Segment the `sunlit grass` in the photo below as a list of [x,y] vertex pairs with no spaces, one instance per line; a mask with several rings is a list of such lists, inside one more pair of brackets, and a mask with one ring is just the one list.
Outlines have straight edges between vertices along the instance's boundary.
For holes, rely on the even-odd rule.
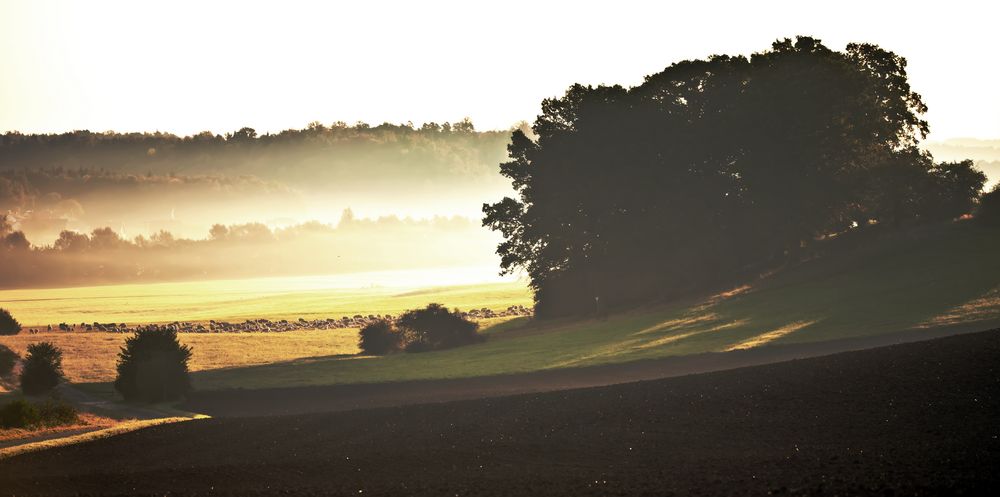
[[592,365],[706,352],[715,352],[785,343],[813,342],[918,329],[946,315],[949,325],[981,330],[1000,325],[1000,307],[991,307],[993,292],[1000,282],[1000,233],[963,223],[915,244],[906,239],[887,242],[861,256],[841,256],[811,263],[777,274],[756,284],[694,302],[671,304],[613,315],[605,320],[568,320],[524,326],[522,319],[496,329],[487,343],[446,351],[362,359],[320,358],[305,364],[277,364],[221,371],[207,371],[195,375],[197,387],[207,389],[242,387],[248,388],[459,377],[526,372],[553,368]]
[[[484,307],[499,310],[514,305],[531,305],[531,295],[524,282],[507,282],[445,286],[433,285],[433,279],[423,278],[419,280],[432,286],[412,286],[402,285],[367,287],[357,286],[366,279],[359,277],[347,281],[331,278],[309,277],[305,278],[264,278],[260,279],[103,286],[97,287],[0,291],[0,306],[9,309],[26,328],[42,328],[60,323],[156,323],[182,321],[266,319],[331,318],[361,314],[395,314],[433,302],[465,310]],[[379,275],[370,279],[381,281],[388,276]]]
[[[300,330],[278,333],[179,334],[180,341],[195,351],[190,362],[190,370],[197,371],[256,365],[312,357],[354,354],[358,353],[356,328],[335,330]],[[52,342],[63,350],[63,369],[69,381],[79,383],[112,381],[115,377],[115,366],[118,352],[128,334],[95,332],[91,333],[71,333],[53,332],[33,335],[23,334],[12,336],[0,337],[0,342],[23,356],[28,345],[40,341]]]
[[[79,412],[77,416],[77,421],[69,424],[56,426],[46,426],[33,429],[23,428],[16,428],[0,429],[0,444],[10,446],[19,444],[23,441],[45,437],[55,437],[85,430],[94,430],[108,428],[121,422],[118,420],[85,412]],[[10,402],[4,398],[3,402]]]
[[[153,426],[179,422],[188,421],[196,418],[180,417],[165,417],[156,419],[113,421],[108,426],[83,433],[21,444],[9,447],[0,448],[0,460],[16,455],[97,440]],[[87,428],[82,425],[77,425],[69,428]],[[53,435],[62,435],[55,432]]]
[[803,329],[816,323],[818,321],[801,321],[792,323],[747,339],[727,347],[725,351],[743,350],[761,346],[777,340],[789,334]]
[[[352,356],[358,353],[358,328],[330,330],[299,330],[277,333],[228,333],[208,334],[180,333],[179,338],[182,343],[191,347],[194,352],[189,364],[190,371],[218,370],[274,363],[297,364],[308,362],[310,358],[327,358],[339,356]],[[0,342],[23,357],[29,344],[47,340],[63,350],[63,369],[68,380],[75,383],[109,382],[115,379],[117,355],[128,334],[96,332],[82,333],[47,332],[32,335],[24,333],[12,336],[0,336]],[[501,328],[512,318],[495,318],[479,321],[482,331],[489,334],[495,328]],[[513,318],[514,322],[524,318]]]
[[[863,254],[843,255],[783,271],[755,283],[709,297],[614,314],[606,319],[562,320],[540,323],[521,318],[484,323],[485,343],[445,351],[377,357],[357,356],[356,331],[305,331],[283,334],[183,335],[181,339],[195,348],[192,364],[197,389],[252,388],[463,377],[524,372],[757,347],[786,343],[813,342],[941,326],[983,329],[1000,325],[1000,302],[996,301],[1000,278],[1000,233],[963,223],[916,242],[905,238],[887,241]],[[354,313],[349,307],[363,314],[393,312],[435,301],[462,308],[499,307],[528,302],[527,290],[512,283],[388,293],[339,292],[260,295],[251,300],[253,313],[268,309],[278,315],[293,308],[307,317],[313,311],[322,316]],[[81,382],[108,381],[113,375],[114,356],[123,337],[117,335],[56,333],[0,338],[20,352],[27,342],[50,337],[67,351],[65,363],[72,380]],[[239,315],[243,308],[234,304],[228,312]]]

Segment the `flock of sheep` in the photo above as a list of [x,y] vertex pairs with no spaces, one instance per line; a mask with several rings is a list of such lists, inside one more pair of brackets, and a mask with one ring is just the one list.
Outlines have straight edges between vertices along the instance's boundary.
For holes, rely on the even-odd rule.
[[[211,320],[207,322],[174,322],[166,324],[127,325],[126,323],[85,323],[73,324],[61,323],[57,326],[48,325],[46,329],[30,329],[29,334],[35,334],[41,331],[90,332],[128,333],[148,329],[167,329],[182,333],[232,333],[255,332],[282,332],[300,330],[325,330],[351,328],[359,328],[379,320],[395,321],[396,317],[390,314],[382,315],[373,314],[352,316],[337,318],[307,320],[303,318],[296,320],[283,320],[253,319],[238,323]],[[531,316],[532,310],[521,305],[515,305],[501,311],[495,311],[485,308],[459,313],[466,319],[474,320],[504,317]]]

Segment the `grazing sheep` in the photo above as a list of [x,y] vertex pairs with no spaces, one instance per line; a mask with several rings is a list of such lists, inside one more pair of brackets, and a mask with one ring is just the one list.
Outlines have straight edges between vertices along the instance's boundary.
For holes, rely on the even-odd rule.
[[[125,333],[147,330],[170,330],[182,333],[275,333],[300,330],[330,330],[362,327],[378,320],[396,321],[397,317],[390,314],[381,315],[375,314],[364,315],[356,314],[352,316],[342,316],[338,318],[320,318],[309,321],[301,317],[294,321],[284,319],[273,321],[265,318],[249,319],[239,323],[212,320],[200,323],[175,321],[167,324],[137,324],[131,327],[124,323],[86,323],[74,324],[60,323],[57,328],[62,331],[76,330]],[[532,310],[522,305],[513,305],[497,312],[488,308],[473,309],[466,312],[458,312],[465,319],[484,319],[500,317],[532,316]],[[53,331],[53,325],[47,325],[47,331]],[[41,330],[31,329],[28,333],[37,333]]]

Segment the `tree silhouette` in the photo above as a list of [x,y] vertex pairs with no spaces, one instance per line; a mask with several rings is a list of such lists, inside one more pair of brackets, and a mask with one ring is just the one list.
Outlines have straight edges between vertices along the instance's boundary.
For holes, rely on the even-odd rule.
[[144,329],[137,332],[126,340],[118,355],[117,372],[114,388],[127,400],[133,401],[156,402],[175,399],[187,393],[191,387],[188,371],[188,362],[192,354],[191,347],[180,344],[176,331],[165,329]]
[[482,337],[477,334],[478,324],[467,320],[458,314],[439,304],[432,303],[423,308],[405,312],[398,318],[396,325],[403,334],[406,352],[420,352],[446,349],[471,344],[481,341]]
[[387,320],[378,320],[364,326],[360,331],[359,336],[359,347],[364,354],[373,355],[384,355],[401,350],[403,336],[394,327],[392,323]]
[[730,279],[741,272],[793,258],[816,238],[881,221],[903,223],[954,217],[970,210],[985,178],[968,163],[938,164],[915,147],[928,131],[923,100],[908,85],[905,59],[871,44],[850,44],[843,52],[833,51],[812,37],[777,40],[769,50],[746,57],[718,56],[673,64],[636,87],[571,85],[563,97],[542,101],[542,112],[532,127],[537,141],[515,130],[500,172],[509,178],[518,195],[484,207],[484,224],[505,237],[498,250],[505,272],[524,267],[535,290],[536,314],[541,317],[587,312],[651,298],[669,296]]
[[12,315],[7,309],[0,308],[0,335],[15,335],[21,331],[21,325]]
[[28,345],[24,359],[20,380],[21,390],[28,395],[35,395],[44,393],[55,388],[63,377],[62,364],[62,350],[48,341]]

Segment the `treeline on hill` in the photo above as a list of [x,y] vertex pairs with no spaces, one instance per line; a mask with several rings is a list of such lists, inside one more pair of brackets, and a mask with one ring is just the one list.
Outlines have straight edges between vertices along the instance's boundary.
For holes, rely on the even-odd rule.
[[721,284],[797,258],[819,239],[875,225],[895,227],[955,218],[972,211],[986,178],[968,162],[939,163],[916,147],[929,130],[921,116],[927,109],[920,96],[909,87],[904,58],[871,44],[849,44],[844,51],[833,51],[812,37],[777,40],[769,50],[747,57],[722,55],[676,63],[634,88],[572,85],[563,97],[545,100],[533,128],[537,141],[515,130],[509,150],[510,160],[500,167],[520,196],[484,206],[484,224],[506,237],[498,248],[504,270],[525,267],[535,291],[537,317],[587,313]]
[[[127,239],[110,227],[94,229],[89,234],[64,230],[52,245],[35,246],[0,213],[0,288],[14,288],[239,277],[307,275],[459,265],[484,265],[491,259],[477,248],[488,245],[490,234],[465,217],[440,217],[418,220],[388,216],[375,219],[357,218],[347,209],[336,226],[314,222],[273,229],[261,223],[214,225],[203,240],[177,237],[167,231]],[[402,245],[408,247],[404,255],[398,251]]]
[[328,126],[315,121],[303,129],[291,129],[273,134],[260,134],[248,127],[223,135],[206,132],[184,137],[168,133],[128,133],[77,131],[59,134],[24,134],[15,131],[0,135],[0,169],[25,168],[101,169],[147,174],[188,174],[229,173],[250,174],[264,178],[280,177],[282,181],[349,180],[359,175],[357,164],[364,163],[378,173],[411,178],[426,178],[461,173],[492,174],[494,166],[502,157],[509,135],[507,131],[476,131],[472,122],[467,119],[456,123],[428,123],[416,128],[412,123],[371,126],[360,122],[352,126],[339,121]]
[[484,198],[500,198],[510,190],[497,171],[510,136],[509,131],[476,131],[470,120],[452,124],[427,123],[421,126],[384,124],[378,126],[312,123],[307,128],[260,135],[249,127],[223,135],[205,133],[184,137],[163,133],[126,133],[78,131],[52,135],[10,132],[0,136],[0,213],[6,211],[33,244],[51,243],[64,228],[88,232],[103,225],[149,235],[163,228],[179,236],[196,237],[208,230],[204,214],[210,211],[212,220],[228,224],[253,220],[302,219],[303,213],[354,207],[382,212],[408,213],[420,205],[424,216],[435,212],[472,214]]

